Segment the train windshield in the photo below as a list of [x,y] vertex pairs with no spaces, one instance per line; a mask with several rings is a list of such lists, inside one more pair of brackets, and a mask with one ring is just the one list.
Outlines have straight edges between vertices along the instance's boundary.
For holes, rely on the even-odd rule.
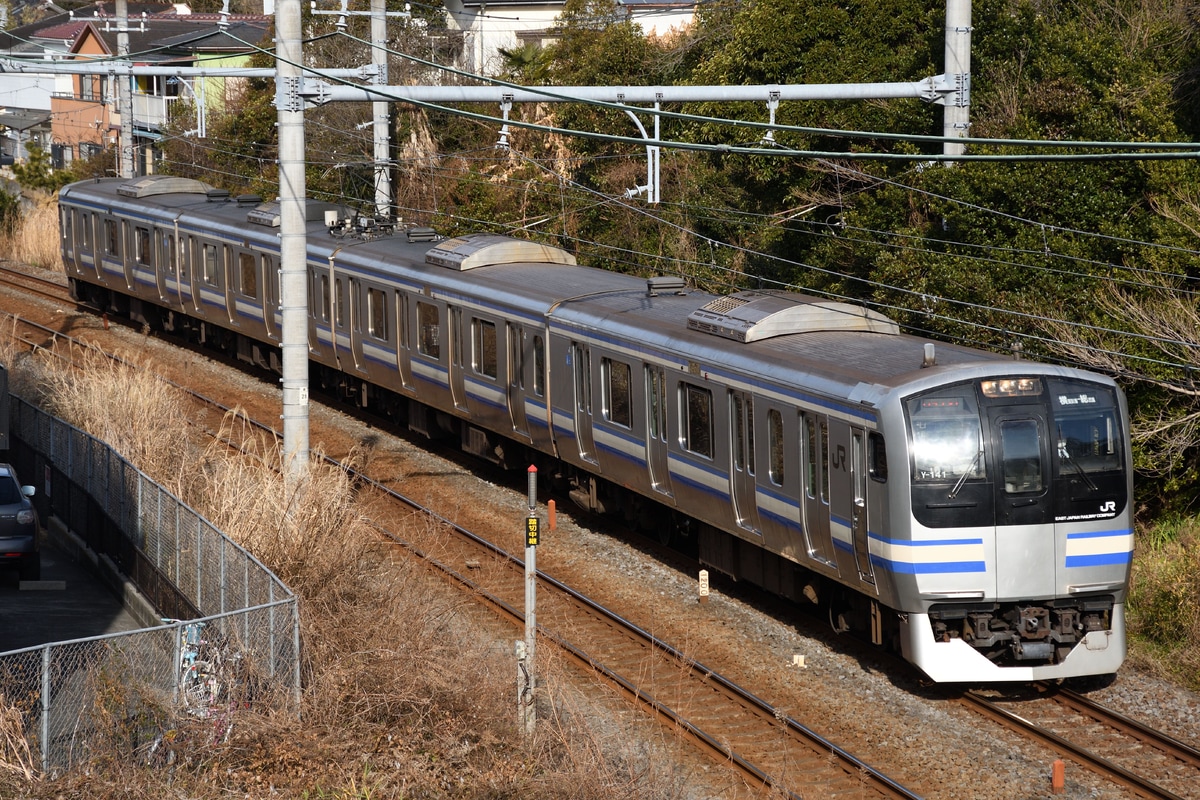
[[1122,436],[1116,399],[1111,389],[1093,384],[1061,380],[1047,380],[1053,416],[1054,477],[1081,477],[1118,471],[1123,468]]
[[1057,521],[1108,519],[1121,512],[1128,502],[1125,469],[1127,441],[1115,388],[1084,380],[1046,376],[999,377],[942,387],[906,400],[912,458],[912,510],[919,523],[934,528],[986,525],[1025,526]]
[[943,483],[983,478],[985,474],[984,443],[979,412],[972,385],[960,385],[951,390],[911,399],[908,407],[912,434],[912,445],[914,456],[914,481]]

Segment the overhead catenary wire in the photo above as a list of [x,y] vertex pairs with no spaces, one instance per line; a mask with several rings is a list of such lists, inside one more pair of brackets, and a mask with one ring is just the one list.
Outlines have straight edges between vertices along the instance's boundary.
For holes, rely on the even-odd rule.
[[[428,104],[429,110],[435,110],[453,114],[457,113],[461,116],[473,116],[469,114],[462,114],[457,110],[450,107],[439,106],[438,104]],[[601,135],[597,138],[607,138],[611,140],[625,142],[625,141],[634,142],[640,145],[646,142],[643,140],[637,140],[630,137],[614,137]],[[499,118],[489,115],[475,115],[475,118],[482,122],[489,123],[495,123],[500,122]],[[574,132],[564,130],[550,127],[532,126],[528,126],[535,130],[545,130],[557,133],[565,133],[569,134]],[[973,304],[965,303],[963,304],[974,308],[987,309],[1001,313],[1013,313],[1000,309],[992,309],[989,307],[978,304]],[[864,154],[858,153],[840,153],[835,155],[839,158],[859,158]],[[772,149],[770,152],[772,155],[802,153],[807,151],[782,151],[778,149]],[[849,280],[861,280],[863,279],[852,276],[839,276]],[[792,266],[802,266],[806,268],[812,268],[811,265],[802,265],[797,262],[793,262]],[[1125,335],[1125,332],[1119,331],[1106,331],[1115,334]],[[1057,142],[1059,143],[1051,143],[1059,146],[1069,146],[1065,143]],[[946,298],[938,298],[947,302],[963,302],[950,300]],[[1120,143],[1127,146],[1137,146],[1132,143]],[[899,287],[892,287],[894,290],[905,291]],[[955,321],[949,316],[944,318],[949,321]],[[1004,160],[1018,160],[1018,156],[1011,159],[1007,158]],[[922,156],[921,160],[928,161],[929,158]],[[957,156],[954,160],[963,160],[961,156]],[[936,138],[940,141],[940,137],[927,137],[932,140]],[[765,254],[758,253],[759,256],[770,257]],[[734,149],[730,149],[729,152],[738,152]],[[1098,143],[1086,143],[1090,146]],[[1186,365],[1174,365],[1177,366],[1184,366],[1186,369]],[[420,103],[413,104],[420,106]],[[1133,156],[1139,154],[1129,154]],[[712,118],[703,118],[707,120]],[[1140,154],[1144,156],[1149,154]],[[1138,243],[1142,245],[1147,243]],[[1091,155],[1099,155],[1097,154],[1088,154]],[[1019,159],[1022,160],[1030,160],[1028,159]],[[560,180],[562,176],[558,176]],[[1192,251],[1184,251],[1189,253]],[[612,202],[610,200],[605,202]]]

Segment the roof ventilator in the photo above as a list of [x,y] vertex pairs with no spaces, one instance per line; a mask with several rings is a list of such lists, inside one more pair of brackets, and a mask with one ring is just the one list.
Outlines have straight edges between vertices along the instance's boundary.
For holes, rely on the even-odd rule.
[[745,343],[786,335],[837,331],[896,335],[899,331],[898,325],[883,315],[859,306],[788,292],[743,291],[714,299],[688,316],[688,328]]
[[440,237],[434,229],[430,227],[412,227],[405,230],[408,242],[433,242],[438,241]]
[[659,295],[661,291],[673,292],[679,294],[683,294],[686,289],[686,284],[683,278],[672,276],[655,276],[647,279],[647,297],[654,297]]

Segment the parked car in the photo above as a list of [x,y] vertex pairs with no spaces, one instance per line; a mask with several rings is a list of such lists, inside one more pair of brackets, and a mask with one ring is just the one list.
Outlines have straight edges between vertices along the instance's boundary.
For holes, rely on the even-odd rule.
[[0,567],[17,567],[21,580],[39,580],[41,573],[39,538],[39,523],[36,512],[30,499],[36,492],[33,485],[21,485],[12,465],[0,463]]

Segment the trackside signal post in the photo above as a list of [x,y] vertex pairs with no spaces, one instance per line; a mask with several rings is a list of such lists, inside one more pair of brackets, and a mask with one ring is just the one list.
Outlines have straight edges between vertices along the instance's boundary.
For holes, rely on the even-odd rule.
[[535,650],[536,622],[536,548],[540,541],[541,520],[536,516],[537,474],[536,465],[528,468],[528,511],[525,521],[525,640],[516,642],[516,652],[518,664],[518,721],[523,733],[528,735],[533,733],[536,722],[536,693]]

